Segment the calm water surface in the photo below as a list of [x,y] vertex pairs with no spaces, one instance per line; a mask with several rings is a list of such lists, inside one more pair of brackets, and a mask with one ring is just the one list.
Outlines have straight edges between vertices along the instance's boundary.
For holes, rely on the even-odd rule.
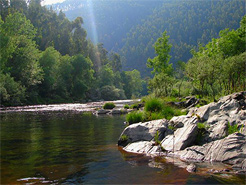
[[[93,115],[69,112],[47,112],[45,113],[8,113],[0,114],[1,122],[1,184],[45,183],[49,184],[53,183],[64,184],[145,184],[152,184],[156,183],[161,184],[222,184],[229,181],[213,176],[201,176],[189,173],[185,170],[175,165],[175,162],[168,162],[163,159],[154,159],[138,155],[125,153],[118,148],[116,144],[119,136],[124,128],[125,116],[101,116],[97,117]],[[244,184],[244,179],[237,177],[235,183]]]

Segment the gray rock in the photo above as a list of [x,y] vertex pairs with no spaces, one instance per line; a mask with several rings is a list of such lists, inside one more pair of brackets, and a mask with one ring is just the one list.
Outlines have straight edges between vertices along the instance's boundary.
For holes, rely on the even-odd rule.
[[197,123],[196,125],[197,119],[195,118],[191,118],[188,123],[187,121],[184,126],[185,127],[180,128],[175,131],[173,135],[169,135],[162,140],[161,144],[164,149],[169,151],[173,151],[182,150],[189,146],[191,146],[194,142],[196,138],[198,128],[197,127]]
[[222,121],[224,120],[218,122],[209,129],[209,135],[207,140],[208,142],[213,141],[224,138],[227,135],[228,131],[228,122],[226,120]]
[[211,142],[206,144],[202,146],[194,146],[184,149],[186,150],[176,152],[177,156],[178,154],[182,160],[191,160],[202,161],[219,162],[223,162],[229,164],[239,164],[243,162],[243,164],[244,164],[246,156],[246,136],[242,134],[238,133],[234,133],[223,139]]
[[128,113],[126,109],[113,109],[111,112],[111,114],[127,114]]
[[211,112],[213,112],[215,110],[221,109],[220,108],[221,105],[222,104],[213,102],[209,104],[201,107],[196,110],[193,114],[197,115],[201,121],[206,121],[209,117]]
[[168,120],[162,119],[158,120],[150,121],[149,122],[133,124],[125,128],[120,137],[120,139],[122,135],[126,135],[129,139],[130,142],[145,141],[151,141],[154,137],[158,130],[159,132],[159,140],[161,140],[169,133],[168,124]]
[[127,145],[127,146],[123,148],[126,152],[134,153],[143,154],[141,153],[145,154],[149,153],[149,152],[153,147],[152,142],[148,141],[139,141],[137,142],[131,143]]
[[99,109],[101,110],[96,111],[96,114],[107,114],[111,112],[111,110]]
[[196,166],[194,163],[192,163],[186,167],[186,170],[189,172],[196,172],[197,167]]

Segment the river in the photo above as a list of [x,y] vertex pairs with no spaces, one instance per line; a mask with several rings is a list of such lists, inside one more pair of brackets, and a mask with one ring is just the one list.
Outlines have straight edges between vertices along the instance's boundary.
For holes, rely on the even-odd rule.
[[87,112],[62,110],[58,111],[19,111],[1,112],[0,116],[1,124],[1,184],[21,184],[25,183],[34,184],[97,184],[187,184],[222,184],[230,182],[233,183],[244,184],[244,179],[239,176],[220,176],[208,174],[206,175],[201,175],[189,173],[183,168],[181,168],[176,160],[160,158],[151,158],[140,155],[126,153],[116,146],[117,141],[124,127],[125,116],[112,116],[108,115],[102,116],[97,116]]

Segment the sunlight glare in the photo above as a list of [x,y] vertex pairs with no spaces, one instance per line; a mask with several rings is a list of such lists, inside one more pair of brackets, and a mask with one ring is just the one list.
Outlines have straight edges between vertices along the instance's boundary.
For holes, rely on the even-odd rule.
[[66,0],[43,0],[41,3],[42,6],[47,5],[56,4],[57,3],[61,3],[65,1]]
[[87,2],[89,10],[89,16],[91,24],[92,30],[93,41],[96,45],[98,42],[98,37],[96,25],[95,18],[94,9],[92,0],[87,0]]

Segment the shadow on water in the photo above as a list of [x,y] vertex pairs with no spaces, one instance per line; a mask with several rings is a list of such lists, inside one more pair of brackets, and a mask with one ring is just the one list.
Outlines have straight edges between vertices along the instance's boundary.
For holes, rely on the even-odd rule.
[[[141,155],[126,153],[116,146],[117,141],[124,127],[125,116],[95,116],[91,114],[87,114],[65,111],[57,112],[44,112],[37,113],[33,112],[0,114],[1,126],[1,184],[21,184],[25,183],[48,184],[113,184],[224,184],[229,182],[218,176],[189,174],[177,161],[163,158],[152,158]],[[240,184],[244,181],[233,180],[232,182]]]

